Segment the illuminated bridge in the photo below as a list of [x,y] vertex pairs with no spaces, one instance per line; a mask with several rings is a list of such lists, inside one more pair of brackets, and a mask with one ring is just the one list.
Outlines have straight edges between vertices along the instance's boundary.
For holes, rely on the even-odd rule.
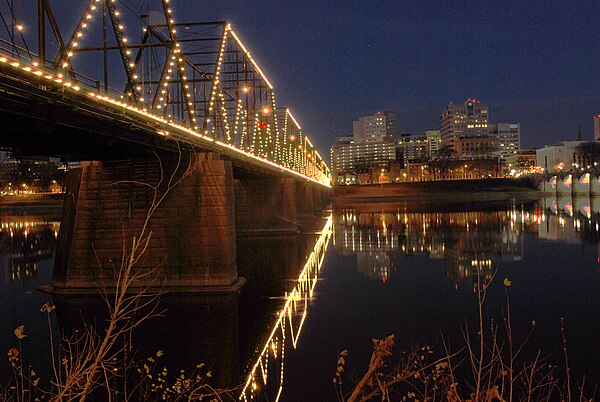
[[153,236],[147,252],[139,263],[141,270],[163,265],[161,283],[173,288],[234,289],[241,283],[236,271],[235,238],[240,235],[296,231],[300,217],[312,215],[324,205],[330,192],[330,170],[289,108],[277,105],[274,87],[231,25],[226,22],[176,22],[177,12],[169,0],[147,0],[138,5],[128,0],[96,0],[77,2],[42,0],[21,0],[0,5],[2,21],[0,39],[0,121],[3,127],[0,146],[19,156],[55,156],[67,161],[88,161],[69,173],[63,219],[59,237],[53,284],[55,291],[92,288],[121,260],[124,241],[129,241],[143,223],[146,211],[166,193],[152,219]]

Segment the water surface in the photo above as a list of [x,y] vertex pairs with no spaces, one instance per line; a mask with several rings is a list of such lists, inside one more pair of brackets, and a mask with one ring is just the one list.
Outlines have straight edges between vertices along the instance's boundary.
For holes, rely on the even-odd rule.
[[[489,287],[485,307],[486,320],[501,320],[506,307],[506,291],[502,279],[511,278],[510,299],[516,338],[521,339],[530,331],[532,320],[537,324],[524,355],[533,355],[540,348],[556,364],[562,364],[560,318],[565,317],[570,363],[576,377],[586,373],[588,383],[599,377],[600,335],[600,271],[599,242],[600,204],[596,200],[563,198],[524,203],[510,202],[461,205],[436,203],[358,204],[335,210],[295,236],[268,238],[238,237],[238,272],[248,280],[240,294],[220,296],[164,295],[160,304],[164,316],[147,321],[136,333],[136,355],[140,358],[164,351],[164,363],[174,372],[193,369],[201,361],[213,374],[213,384],[224,387],[239,386],[231,395],[235,400],[302,401],[336,400],[332,384],[339,350],[349,349],[348,367],[360,373],[366,369],[371,353],[371,340],[394,333],[398,350],[409,350],[414,344],[428,344],[439,348],[442,335],[455,350],[464,345],[463,332],[465,325],[474,330],[479,267],[479,285]],[[48,329],[39,309],[46,301],[57,305],[56,333],[70,333],[85,323],[103,324],[103,301],[92,297],[51,297],[34,289],[50,282],[58,220],[43,214],[23,216],[13,214],[1,215],[1,306],[0,349],[5,351],[15,343],[13,328],[24,323],[29,335],[26,342],[32,364],[48,369]],[[5,361],[0,362],[0,378],[5,384],[11,374]]]

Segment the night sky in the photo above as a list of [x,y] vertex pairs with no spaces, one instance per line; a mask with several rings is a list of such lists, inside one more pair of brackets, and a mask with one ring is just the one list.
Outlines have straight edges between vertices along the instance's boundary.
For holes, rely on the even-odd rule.
[[[439,115],[449,101],[460,102],[471,96],[489,105],[490,122],[520,122],[523,148],[538,147],[564,139],[576,139],[579,122],[585,139],[593,138],[593,116],[600,113],[600,1],[494,1],[480,2],[406,1],[283,1],[171,0],[175,22],[229,20],[275,87],[278,106],[290,106],[305,130],[328,160],[333,137],[351,134],[353,119],[380,110],[398,111],[400,133],[422,134],[425,129],[439,129]],[[59,21],[71,20],[70,25],[74,25],[88,0],[50,0]],[[125,4],[136,7],[147,0],[123,0]]]
[[585,138],[593,138],[593,116],[600,113],[600,1],[499,1],[477,2],[403,1],[272,1],[175,0],[172,5],[179,21],[183,15],[200,20],[229,20],[240,34],[275,86],[279,103],[294,110],[304,128],[327,156],[333,137],[351,133],[353,119],[383,109],[396,110],[399,115],[400,132],[422,133],[427,128],[439,128],[439,115],[448,101],[461,101],[473,96],[490,106],[490,122],[520,122],[523,147],[537,147],[563,139],[576,139],[579,121]]

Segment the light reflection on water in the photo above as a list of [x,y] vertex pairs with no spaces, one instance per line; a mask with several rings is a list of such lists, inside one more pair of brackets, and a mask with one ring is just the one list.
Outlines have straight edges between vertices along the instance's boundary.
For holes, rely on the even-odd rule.
[[[560,317],[566,318],[573,373],[588,374],[587,379],[597,378],[599,360],[589,357],[598,354],[600,296],[597,291],[600,281],[600,272],[598,268],[600,203],[592,199],[566,199],[560,198],[533,202],[425,203],[412,202],[386,203],[345,203],[334,211],[334,251],[322,269],[319,296],[309,312],[309,325],[297,351],[289,355],[285,365],[290,369],[282,400],[329,400],[336,398],[330,383],[338,351],[348,349],[358,372],[369,362],[371,339],[395,333],[398,350],[406,350],[415,344],[437,344],[441,335],[453,345],[464,345],[462,326],[476,324],[477,271],[482,273],[481,286],[489,289],[485,307],[487,317],[501,323],[506,306],[502,278],[509,277],[514,281],[511,290],[515,336],[526,334],[533,320],[537,321],[536,330],[524,355],[541,348],[543,355],[552,355],[560,346]],[[312,356],[310,363],[302,360],[305,356]]]
[[[295,239],[272,241],[240,240],[238,252],[240,271],[249,281],[240,296],[217,302],[191,298],[182,300],[170,295],[165,302],[171,314],[141,331],[149,353],[168,348],[163,344],[184,345],[170,362],[195,364],[213,358],[227,367],[227,381],[243,385],[237,400],[294,400],[293,394],[307,381],[301,374],[299,359],[306,358],[306,347],[324,347],[334,364],[338,348],[347,346],[339,343],[328,348],[320,336],[305,328],[313,320],[319,320],[325,308],[314,303],[332,290],[320,284],[315,294],[318,277],[335,278],[334,271],[344,270],[344,266],[323,263],[331,236],[337,256],[355,258],[358,273],[385,286],[406,274],[403,258],[424,258],[443,267],[446,279],[456,291],[476,289],[478,267],[488,282],[499,266],[505,268],[527,262],[527,246],[532,238],[559,244],[592,244],[596,248],[599,242],[600,202],[594,199],[544,198],[529,204],[474,205],[455,207],[400,204],[383,208],[379,205],[364,204],[337,210],[327,220],[319,236],[312,236],[303,246]],[[46,271],[41,284],[37,272],[42,261],[47,272],[51,266],[59,223],[35,218],[4,218],[0,222],[0,252],[3,262],[4,289],[10,283],[13,297],[4,301],[13,315],[28,300],[25,293],[51,279]],[[99,307],[88,299],[56,302],[63,310],[62,328],[80,325],[73,321],[81,316],[95,317]],[[373,323],[353,321],[353,313],[340,310],[348,324],[372,337],[376,336]],[[327,381],[321,391],[325,396],[330,387],[330,373],[315,371]],[[0,351],[12,346],[10,337],[5,334],[0,337]],[[2,331],[8,333],[19,320],[14,318]],[[359,286],[352,294],[355,299],[361,299],[364,294]],[[202,348],[209,350],[218,349],[221,354],[203,353]],[[192,316],[196,319],[193,327],[184,327]],[[31,310],[37,310],[42,303],[37,300]],[[222,314],[228,315],[224,329]],[[373,322],[383,318],[371,315]],[[177,332],[164,328],[180,328]],[[212,333],[209,339],[198,340]],[[294,354],[289,365],[289,353]],[[223,331],[229,336],[217,335]]]
[[60,222],[50,221],[23,220],[19,217],[14,220],[7,217],[0,218],[0,254],[4,257],[5,269],[4,273],[7,281],[24,283],[37,276],[39,262],[53,259]]
[[[245,401],[254,400],[259,394],[263,399],[278,401],[282,392],[284,381],[284,361],[286,344],[296,349],[303,325],[307,317],[309,301],[314,297],[314,292],[332,232],[332,216],[329,216],[299,276],[296,284],[290,293],[286,295],[284,305],[277,315],[277,320],[248,376],[241,393],[239,399]],[[269,389],[275,391],[274,395],[270,396],[265,392]],[[267,387],[269,381],[275,382],[275,386],[271,385]],[[271,377],[275,377],[274,381]]]
[[507,207],[491,210],[487,207],[478,211],[469,210],[472,206],[449,209],[443,206],[442,211],[419,210],[401,205],[381,211],[361,211],[365,205],[342,209],[335,212],[334,223],[334,246],[339,255],[357,255],[357,270],[372,278],[377,278],[385,283],[395,269],[393,256],[397,254],[408,256],[423,255],[432,260],[442,260],[449,279],[455,282],[465,281],[475,283],[478,267],[486,279],[490,279],[498,265],[523,261],[523,235],[533,235],[543,240],[577,243],[581,242],[596,243],[600,232],[600,200],[587,198],[574,200],[570,198],[549,198],[527,205],[514,204]]

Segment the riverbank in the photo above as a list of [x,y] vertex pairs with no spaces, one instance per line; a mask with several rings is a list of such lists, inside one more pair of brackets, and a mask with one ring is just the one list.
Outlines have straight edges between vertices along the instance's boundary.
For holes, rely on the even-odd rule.
[[37,207],[50,206],[55,207],[62,206],[64,198],[64,193],[37,193],[35,194],[13,195],[8,195],[0,196],[0,208],[27,207],[33,206]]
[[454,180],[398,183],[351,186],[335,186],[334,191],[334,204],[344,204],[348,202],[379,202],[413,200],[426,201],[461,202],[472,201],[499,201],[513,199],[523,201],[536,199],[543,196],[543,192],[536,189],[534,183],[528,180],[502,179],[483,179],[479,180]]

